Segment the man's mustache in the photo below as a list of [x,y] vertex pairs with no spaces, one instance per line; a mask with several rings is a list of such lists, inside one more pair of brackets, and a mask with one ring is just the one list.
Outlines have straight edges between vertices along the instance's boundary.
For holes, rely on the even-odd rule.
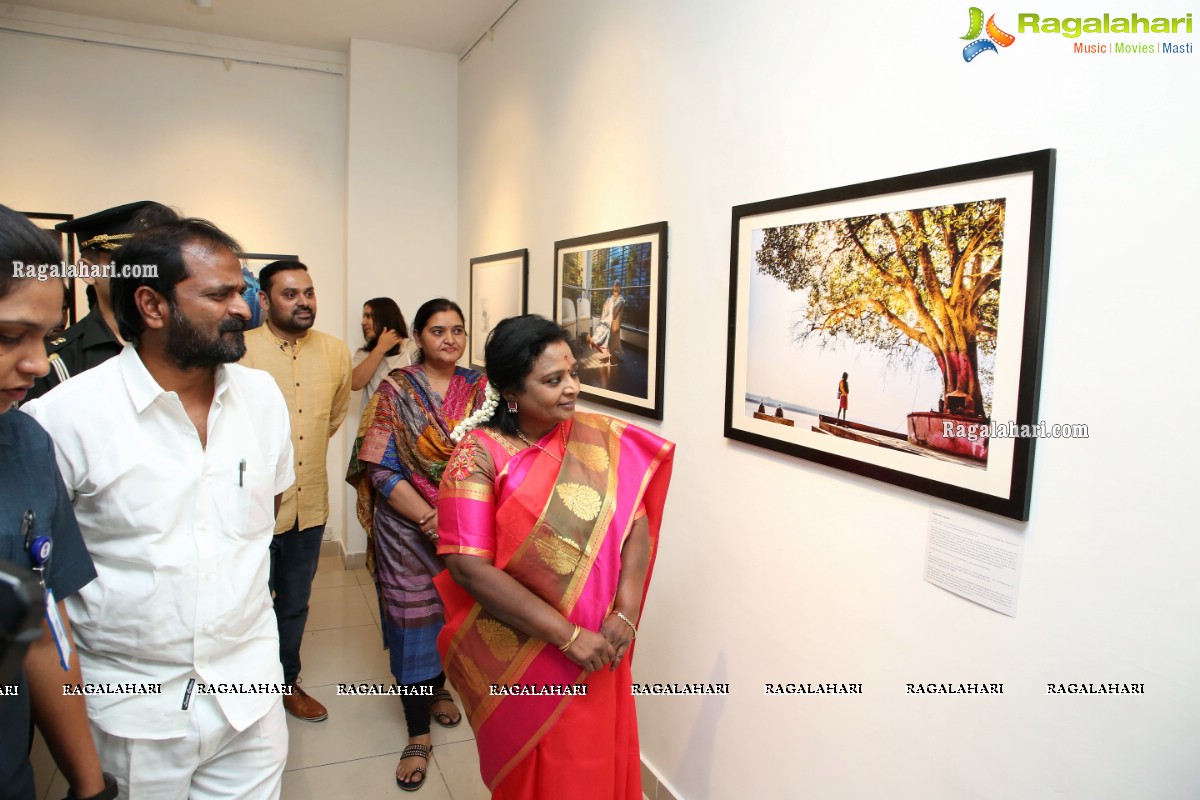
[[231,318],[220,323],[218,329],[218,333],[236,332],[234,331],[243,332],[246,330],[246,321],[238,318]]

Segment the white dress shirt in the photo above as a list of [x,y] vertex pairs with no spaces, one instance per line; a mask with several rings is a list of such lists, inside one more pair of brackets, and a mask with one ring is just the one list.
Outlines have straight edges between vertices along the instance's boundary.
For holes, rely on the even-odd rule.
[[[281,684],[277,626],[268,589],[269,548],[274,526],[273,499],[294,482],[288,410],[274,380],[267,373],[230,364],[218,368],[205,448],[176,393],[164,391],[146,369],[134,348],[128,344],[120,355],[67,381],[24,407],[54,438],[58,462],[99,577],[67,602],[86,683],[159,683],[162,695],[93,694],[86,697],[90,720],[112,736],[155,739],[178,738],[187,733],[189,711],[182,708],[189,680],[210,684]],[[220,708],[234,729],[244,730],[281,701],[277,694],[219,694]]]

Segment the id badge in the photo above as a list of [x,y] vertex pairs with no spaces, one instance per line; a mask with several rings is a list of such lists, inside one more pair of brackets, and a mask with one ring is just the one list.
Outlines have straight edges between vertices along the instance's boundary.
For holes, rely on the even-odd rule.
[[44,591],[46,607],[45,613],[59,656],[61,665],[64,671],[69,671],[72,648],[59,613],[53,591],[48,588]]

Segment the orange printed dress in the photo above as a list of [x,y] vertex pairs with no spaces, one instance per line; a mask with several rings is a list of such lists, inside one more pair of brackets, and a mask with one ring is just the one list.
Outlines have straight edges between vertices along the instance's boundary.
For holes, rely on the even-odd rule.
[[[651,541],[647,588],[655,560],[663,506],[671,472],[674,445],[641,428],[601,415],[579,413],[571,420],[554,428],[536,446],[517,451],[497,433],[484,429],[473,430],[455,450],[444,474],[439,494],[439,553],[485,557],[580,626],[596,631],[612,609],[620,579],[621,551],[635,519],[645,512]],[[604,670],[588,675],[554,646],[496,620],[444,571],[434,580],[446,609],[447,622],[438,640],[447,675],[458,690],[477,739],[482,777],[497,800],[567,797],[580,800],[642,797],[636,712],[630,686],[632,648],[616,671]],[[586,683],[587,696],[492,695],[491,685],[548,686]]]

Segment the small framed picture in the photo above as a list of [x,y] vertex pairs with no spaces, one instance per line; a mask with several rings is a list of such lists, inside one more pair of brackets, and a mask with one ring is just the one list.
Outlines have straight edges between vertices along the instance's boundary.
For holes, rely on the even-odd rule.
[[478,370],[485,366],[484,349],[488,335],[498,322],[506,318],[527,313],[528,249],[522,249],[470,259],[470,366]]

